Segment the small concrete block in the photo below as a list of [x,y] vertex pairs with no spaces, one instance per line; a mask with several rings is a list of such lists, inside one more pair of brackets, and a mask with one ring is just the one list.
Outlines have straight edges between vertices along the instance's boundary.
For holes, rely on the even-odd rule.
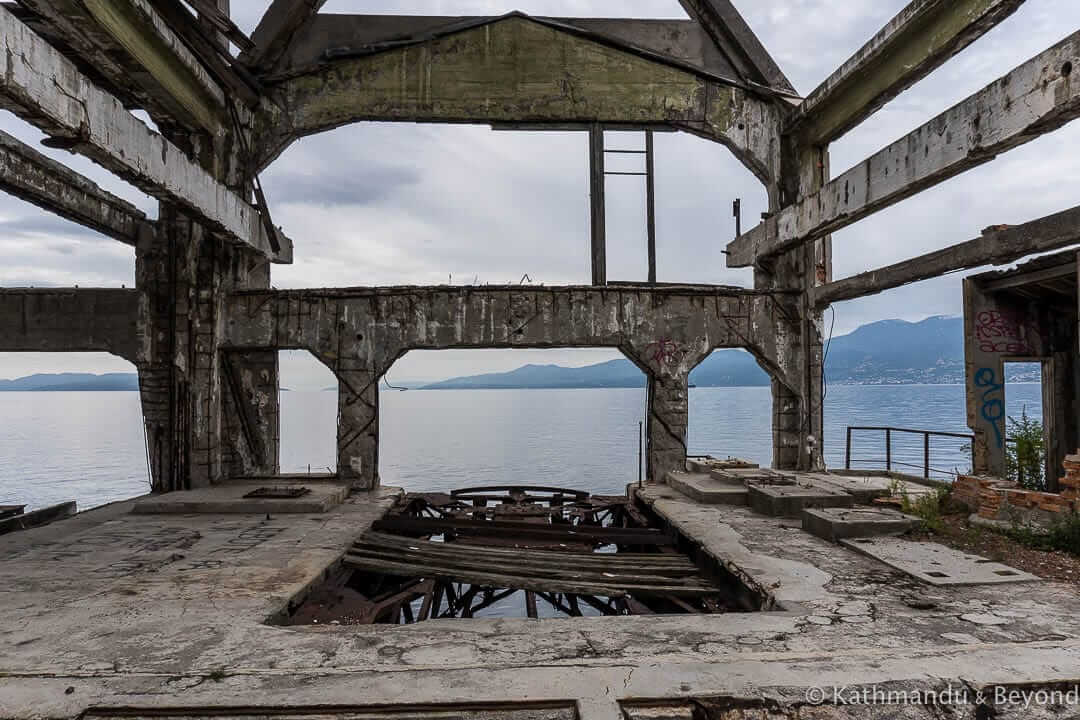
[[735,469],[758,468],[759,465],[750,461],[733,457],[729,457],[722,459],[709,456],[702,457],[692,457],[687,459],[687,468],[690,472],[699,473],[708,473],[712,470],[722,470]]
[[851,495],[839,490],[812,485],[808,487],[800,485],[770,485],[750,484],[749,489],[749,505],[755,512],[772,516],[799,517],[805,508],[852,507],[854,499]]
[[[132,513],[151,514],[231,514],[324,513],[340,504],[348,497],[349,487],[340,483],[324,482],[276,482],[269,479],[262,482],[233,482],[195,490],[171,492],[159,495],[152,495],[136,501],[132,509]],[[279,487],[291,487],[300,486],[310,489],[308,493],[299,497],[286,499],[264,498],[245,498],[244,495],[259,488],[268,486]]]
[[909,530],[918,523],[918,518],[885,508],[809,508],[802,511],[802,526],[803,530],[821,538],[835,542],[841,538],[899,535]]
[[934,543],[913,541],[899,538],[878,537],[841,539],[840,544],[880,561],[915,578],[934,585],[967,585],[1024,582],[1040,580],[1036,576],[984,558]]
[[671,487],[686,496],[703,504],[730,505],[746,506],[748,493],[747,487],[742,483],[719,480],[707,474],[672,471],[665,476],[666,483]]

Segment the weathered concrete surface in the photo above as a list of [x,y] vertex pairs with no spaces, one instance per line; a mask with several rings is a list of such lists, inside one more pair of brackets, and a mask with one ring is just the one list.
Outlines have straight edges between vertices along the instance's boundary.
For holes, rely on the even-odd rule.
[[785,124],[785,132],[798,134],[801,142],[807,145],[823,145],[833,141],[863,121],[892,99],[930,73],[1013,13],[1025,0],[913,0],[817,88],[806,97]]
[[1080,62],[1080,33],[1075,33],[832,180],[814,194],[805,196],[728,244],[728,267],[751,266],[757,258],[783,251],[808,240],[819,238],[973,167],[989,161],[1001,153],[1032,140],[1067,123],[1080,114],[1080,85],[1072,74],[1074,63]]
[[346,547],[389,503],[391,492],[355,497],[327,514],[272,519],[206,515],[179,517],[128,515],[129,503],[107,507],[55,525],[0,539],[0,713],[5,717],[74,718],[86,708],[315,707],[413,703],[498,702],[575,699],[595,707],[625,699],[717,696],[756,698],[782,690],[801,699],[806,687],[908,680],[920,684],[1075,680],[1080,666],[1080,600],[1069,587],[1042,582],[1038,595],[992,586],[930,588],[888,567],[743,508],[696,505],[661,485],[642,491],[655,509],[748,579],[768,589],[783,611],[715,615],[535,620],[507,619],[434,621],[410,626],[278,626],[266,624],[341,555]]
[[[780,383],[791,383],[790,399],[773,412],[790,413],[801,404],[796,388],[803,382],[797,370],[801,352],[797,328],[788,327],[785,295],[724,288],[630,286],[617,288],[492,286],[452,287],[405,287],[235,292],[227,302],[223,347],[232,350],[306,348],[335,372],[339,380],[338,471],[361,487],[373,487],[377,481],[378,408],[377,383],[393,362],[409,350],[487,347],[611,347],[618,348],[648,375],[648,476],[659,483],[666,471],[685,467],[688,373],[713,350],[720,347],[746,347]],[[802,428],[792,424],[779,427],[781,446],[798,448],[802,443]],[[800,460],[797,453],[781,456],[786,467],[795,467]]]
[[898,511],[886,508],[812,508],[804,509],[802,513],[802,529],[818,537],[835,542],[840,539],[884,535],[898,535],[906,532],[917,526],[921,520],[917,517],[903,514]]
[[[261,481],[235,481],[200,490],[174,492],[151,496],[135,501],[131,512],[145,514],[239,514],[272,515],[278,513],[324,513],[342,503],[349,494],[349,488],[337,482],[291,480],[285,481],[268,478]],[[284,488],[307,488],[310,492],[297,498],[245,498],[244,495],[263,487]]]
[[845,491],[833,486],[828,486],[801,477],[795,485],[777,485],[754,483],[749,486],[748,505],[757,512],[772,516],[799,517],[805,508],[824,507],[850,507],[854,502],[854,497]]
[[255,249],[279,262],[292,262],[291,242],[285,237],[280,252],[274,252],[258,211],[192,160],[173,143],[151,129],[124,108],[120,101],[97,87],[68,60],[17,19],[5,8],[0,8],[0,48],[10,60],[0,83],[0,93],[4,105],[32,122],[46,134],[74,140],[73,149],[91,158],[151,195],[163,200],[180,203],[235,242]]
[[880,537],[856,537],[840,540],[844,546],[865,554],[933,585],[960,585],[1028,582],[1040,580],[1035,576],[1000,563],[934,543],[916,542],[902,538]]
[[708,474],[688,472],[670,471],[665,475],[665,483],[685,496],[704,504],[746,505],[748,501],[748,491],[745,483],[719,479]]
[[35,205],[130,245],[135,245],[141,226],[148,221],[145,214],[130,203],[102,189],[94,182],[41,153],[5,132],[0,131],[0,189]]
[[143,302],[138,291],[126,289],[45,289],[18,288],[0,290],[0,352],[29,352],[102,351],[114,354],[133,362],[139,362],[146,357],[149,342],[142,322]]
[[775,181],[779,166],[779,107],[740,88],[711,79],[706,74],[659,56],[647,56],[590,39],[548,22],[515,13],[474,26],[457,27],[415,44],[333,60],[311,70],[288,76],[268,89],[276,104],[259,119],[261,156],[274,158],[291,139],[361,120],[496,123],[568,123],[661,124],[682,127],[727,145],[764,183]]

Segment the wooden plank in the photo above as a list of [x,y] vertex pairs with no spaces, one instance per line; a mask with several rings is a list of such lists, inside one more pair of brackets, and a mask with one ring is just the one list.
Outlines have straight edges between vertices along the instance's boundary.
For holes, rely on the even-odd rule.
[[562,578],[600,583],[625,583],[638,584],[647,583],[681,585],[699,585],[701,579],[697,571],[656,572],[648,568],[584,567],[574,565],[565,558],[558,562],[539,562],[531,560],[505,558],[500,560],[461,556],[452,556],[429,552],[425,550],[407,550],[366,545],[352,547],[346,556],[357,557],[379,558],[394,561],[414,561],[424,563],[434,563],[454,567],[488,570],[499,573]]
[[213,230],[236,242],[269,256],[276,262],[292,262],[292,242],[282,236],[280,252],[274,253],[264,224],[257,210],[211,176],[161,135],[153,131],[123,107],[119,100],[93,85],[76,67],[4,8],[0,7],[0,50],[12,59],[0,80],[0,99],[3,105],[50,135],[70,140],[72,149],[86,155],[159,199],[177,203],[196,215]]
[[587,594],[609,597],[620,597],[629,591],[639,595],[673,595],[683,597],[697,597],[718,594],[716,587],[684,587],[665,585],[641,585],[630,588],[621,588],[612,584],[596,584],[544,578],[526,577],[479,571],[460,572],[454,568],[438,565],[389,561],[348,555],[344,559],[344,563],[352,567],[374,572],[379,572],[407,576],[431,576],[450,579],[488,587],[513,588],[546,592]]
[[42,208],[129,245],[135,245],[141,225],[147,221],[145,214],[130,203],[104,190],[87,178],[39,152],[6,132],[0,131],[0,189]]
[[367,532],[355,545],[366,544],[384,547],[407,549],[421,548],[428,552],[445,554],[449,556],[463,556],[499,559],[524,559],[537,562],[556,561],[587,567],[591,566],[614,567],[644,567],[675,571],[695,571],[696,567],[685,555],[669,555],[657,553],[587,553],[515,549],[477,545],[462,545],[456,542],[443,543],[372,532]]
[[1080,83],[1072,77],[1074,65],[1080,61],[1080,32],[1075,33],[826,184],[821,190],[788,207],[727,245],[729,267],[751,266],[761,257],[772,255],[826,235],[975,166],[988,162],[999,154],[1030,141],[1061,126],[1080,115]]
[[436,534],[448,531],[482,535],[531,537],[548,540],[564,540],[569,543],[588,542],[598,542],[616,544],[669,545],[673,542],[671,538],[656,530],[570,526],[564,527],[551,525],[545,526],[528,523],[434,518],[414,518],[399,516],[388,516],[375,522],[371,528],[377,531],[398,531]]
[[812,304],[817,306],[874,294],[910,283],[938,276],[953,271],[987,265],[1001,265],[1013,262],[1028,255],[1080,243],[1080,205],[1062,212],[1015,226],[994,226],[986,229],[980,237],[904,261],[819,286],[809,291]]
[[76,514],[77,509],[75,500],[34,510],[0,520],[0,535],[16,531],[42,526],[58,520],[61,520]]
[[807,96],[787,122],[785,132],[797,134],[803,145],[823,145],[834,141],[866,119],[892,99],[943,64],[1017,10],[1025,0],[913,0],[819,86]]

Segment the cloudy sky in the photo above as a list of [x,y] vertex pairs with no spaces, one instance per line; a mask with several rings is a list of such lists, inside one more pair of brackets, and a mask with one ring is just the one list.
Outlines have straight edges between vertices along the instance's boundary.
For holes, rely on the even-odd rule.
[[[481,127],[364,123],[296,142],[262,176],[275,221],[295,240],[295,264],[274,267],[273,284],[280,287],[490,282],[581,283],[588,282],[588,204],[586,138],[581,133],[511,133]],[[1076,205],[1080,174],[1080,123],[1075,123],[834,235],[835,277],[839,278],[977,236],[987,225],[1022,222]],[[750,271],[726,269],[721,251],[734,234],[731,201],[741,197],[746,226],[766,208],[763,187],[721,146],[685,134],[657,135],[658,276],[660,280],[750,285]],[[1070,0],[1029,0],[1015,15],[830,148],[834,176],[1080,27],[1080,3]],[[0,197],[0,286],[131,286],[134,281],[133,250],[4,195]],[[903,0],[735,0],[738,7],[799,91],[807,94],[905,4]],[[517,9],[537,15],[686,17],[676,0],[445,0],[329,0],[323,12],[455,14],[497,14]],[[960,273],[835,306],[835,331],[839,335],[869,321],[961,313]],[[589,363],[611,357],[606,351],[449,351],[409,354],[391,371],[394,378],[426,378],[509,369],[526,362]],[[639,178],[615,177],[608,184],[609,279],[645,279],[643,186]],[[0,355],[0,377],[69,370],[98,372],[131,370],[128,364],[105,355]],[[154,215],[156,202],[85,160],[62,152],[47,151]],[[327,384],[299,357],[284,359],[284,383],[300,386]],[[233,14],[242,29],[253,30],[267,0],[232,0]],[[37,146],[41,135],[5,112],[0,127]],[[644,141],[638,133],[610,133],[608,147],[638,148]]]

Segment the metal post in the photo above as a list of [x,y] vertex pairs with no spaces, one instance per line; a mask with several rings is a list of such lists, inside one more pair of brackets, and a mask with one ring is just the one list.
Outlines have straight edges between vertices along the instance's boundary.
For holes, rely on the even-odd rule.
[[885,431],[886,435],[886,461],[887,471],[891,471],[891,429],[887,427]]
[[651,285],[657,282],[656,272],[656,244],[655,211],[654,157],[653,130],[645,130],[646,189],[647,221],[648,253],[648,281]]
[[851,468],[851,458],[852,436],[852,427],[848,426],[846,429],[846,446],[845,465],[845,469],[850,470]]
[[592,285],[606,285],[606,244],[605,173],[604,134],[602,126],[596,123],[589,129],[590,186],[591,252],[592,274]]
[[644,440],[643,421],[639,421],[639,436],[638,459],[638,483],[639,487],[643,487],[643,444]]
[[924,478],[929,479],[930,475],[930,433],[925,431],[924,436]]

